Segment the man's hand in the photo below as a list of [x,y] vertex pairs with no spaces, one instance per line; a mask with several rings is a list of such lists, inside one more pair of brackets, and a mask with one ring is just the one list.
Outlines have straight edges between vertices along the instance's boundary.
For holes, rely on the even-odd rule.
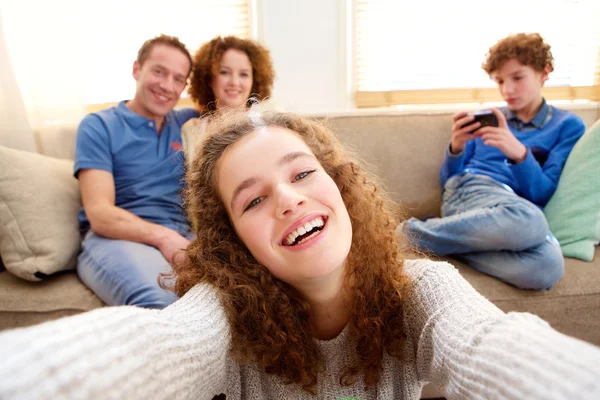
[[499,125],[498,127],[486,126],[479,129],[473,134],[473,136],[482,138],[484,144],[498,148],[508,159],[518,163],[524,161],[527,155],[527,149],[513,134],[508,127],[506,119],[503,113],[499,110],[493,107],[492,110],[498,119]]
[[450,150],[452,154],[457,154],[463,151],[467,141],[473,139],[475,136],[471,132],[480,127],[480,122],[470,123],[474,120],[474,116],[467,116],[466,110],[453,115],[453,121],[451,141],[451,146]]
[[185,250],[189,244],[191,242],[174,230],[164,227],[157,238],[155,247],[158,249],[169,263],[173,263],[179,260],[184,256],[184,252],[180,250]]

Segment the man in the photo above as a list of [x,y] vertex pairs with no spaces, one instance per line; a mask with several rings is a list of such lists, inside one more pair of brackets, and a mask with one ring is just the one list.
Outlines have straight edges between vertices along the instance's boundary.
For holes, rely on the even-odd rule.
[[441,256],[449,255],[465,261],[476,269],[523,289],[550,289],[563,274],[564,262],[558,242],[550,232],[542,210],[556,189],[561,172],[571,149],[586,130],[583,121],[573,113],[548,105],[541,94],[541,89],[553,67],[553,59],[550,48],[538,34],[516,34],[503,39],[490,49],[483,67],[490,77],[495,80],[507,106],[501,110],[492,109],[499,126],[483,126],[464,111],[454,115],[452,136],[440,174],[443,188],[442,218],[433,218],[423,221],[412,218],[402,225],[408,234],[413,237],[417,246]]
[[163,308],[177,299],[176,295],[159,287],[157,282],[158,274],[171,272],[170,264],[178,251],[187,247],[191,234],[182,205],[180,192],[183,187],[183,163],[180,128],[186,121],[199,115],[192,109],[173,110],[187,82],[192,63],[190,53],[177,38],[163,35],[144,42],[133,65],[133,76],[136,81],[136,93],[132,100],[121,102],[118,106],[86,116],[80,124],[77,135],[74,174],[80,183],[83,206],[79,216],[81,232],[85,235],[77,269],[80,279],[108,305],[134,305],[150,308]]

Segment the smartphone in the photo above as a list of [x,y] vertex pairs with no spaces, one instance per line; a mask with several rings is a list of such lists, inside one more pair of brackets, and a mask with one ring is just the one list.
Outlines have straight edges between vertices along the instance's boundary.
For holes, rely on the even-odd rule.
[[467,114],[467,116],[473,116],[475,119],[467,124],[470,125],[476,122],[480,122],[481,123],[480,127],[468,133],[474,133],[478,129],[485,126],[489,126],[498,127],[499,125],[498,120],[495,114],[491,110],[487,109],[482,109],[484,110],[479,110],[472,113]]

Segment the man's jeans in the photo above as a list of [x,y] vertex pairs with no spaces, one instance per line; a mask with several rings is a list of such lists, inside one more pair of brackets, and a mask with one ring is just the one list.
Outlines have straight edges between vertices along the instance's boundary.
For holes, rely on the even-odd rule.
[[452,177],[447,181],[443,195],[441,214],[443,218],[431,218],[424,221],[413,218],[402,224],[402,228],[419,248],[441,256],[451,255],[455,258],[463,261],[480,271],[498,278],[517,287],[527,289],[549,289],[560,279],[564,271],[564,261],[559,244],[550,232],[547,222],[542,211],[532,203],[514,193],[511,188],[484,175],[466,173]]
[[[82,245],[82,251],[78,258],[77,272],[81,280],[101,299],[108,305],[134,305],[146,308],[161,309],[176,301],[178,297],[172,292],[160,288],[157,281],[159,274],[172,272],[172,268],[160,251],[153,247],[140,243],[103,238],[89,231],[84,238]],[[181,232],[186,230],[175,229]],[[187,234],[188,239],[192,235]]]

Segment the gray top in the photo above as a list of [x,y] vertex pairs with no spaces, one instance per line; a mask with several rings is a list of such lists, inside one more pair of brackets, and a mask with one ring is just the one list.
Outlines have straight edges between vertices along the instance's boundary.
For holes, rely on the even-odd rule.
[[[229,358],[230,334],[224,311],[213,287],[198,284],[178,302],[161,311],[124,306],[104,308],[30,328],[1,332],[0,399],[51,399],[62,398],[85,399],[210,399],[213,394],[226,393],[228,399],[315,399],[295,385],[288,385],[252,366],[240,366]],[[528,313],[504,313],[476,292],[450,264],[426,260],[406,261],[406,271],[412,279],[413,294],[405,307],[406,341],[406,361],[402,361],[385,356],[381,379],[377,387],[365,391],[361,379],[347,388],[339,384],[340,369],[354,360],[353,339],[346,328],[334,340],[317,342],[326,362],[326,370],[318,376],[318,399],[418,399],[424,382],[431,381],[451,399],[600,399],[600,349],[552,330],[544,321]]]

